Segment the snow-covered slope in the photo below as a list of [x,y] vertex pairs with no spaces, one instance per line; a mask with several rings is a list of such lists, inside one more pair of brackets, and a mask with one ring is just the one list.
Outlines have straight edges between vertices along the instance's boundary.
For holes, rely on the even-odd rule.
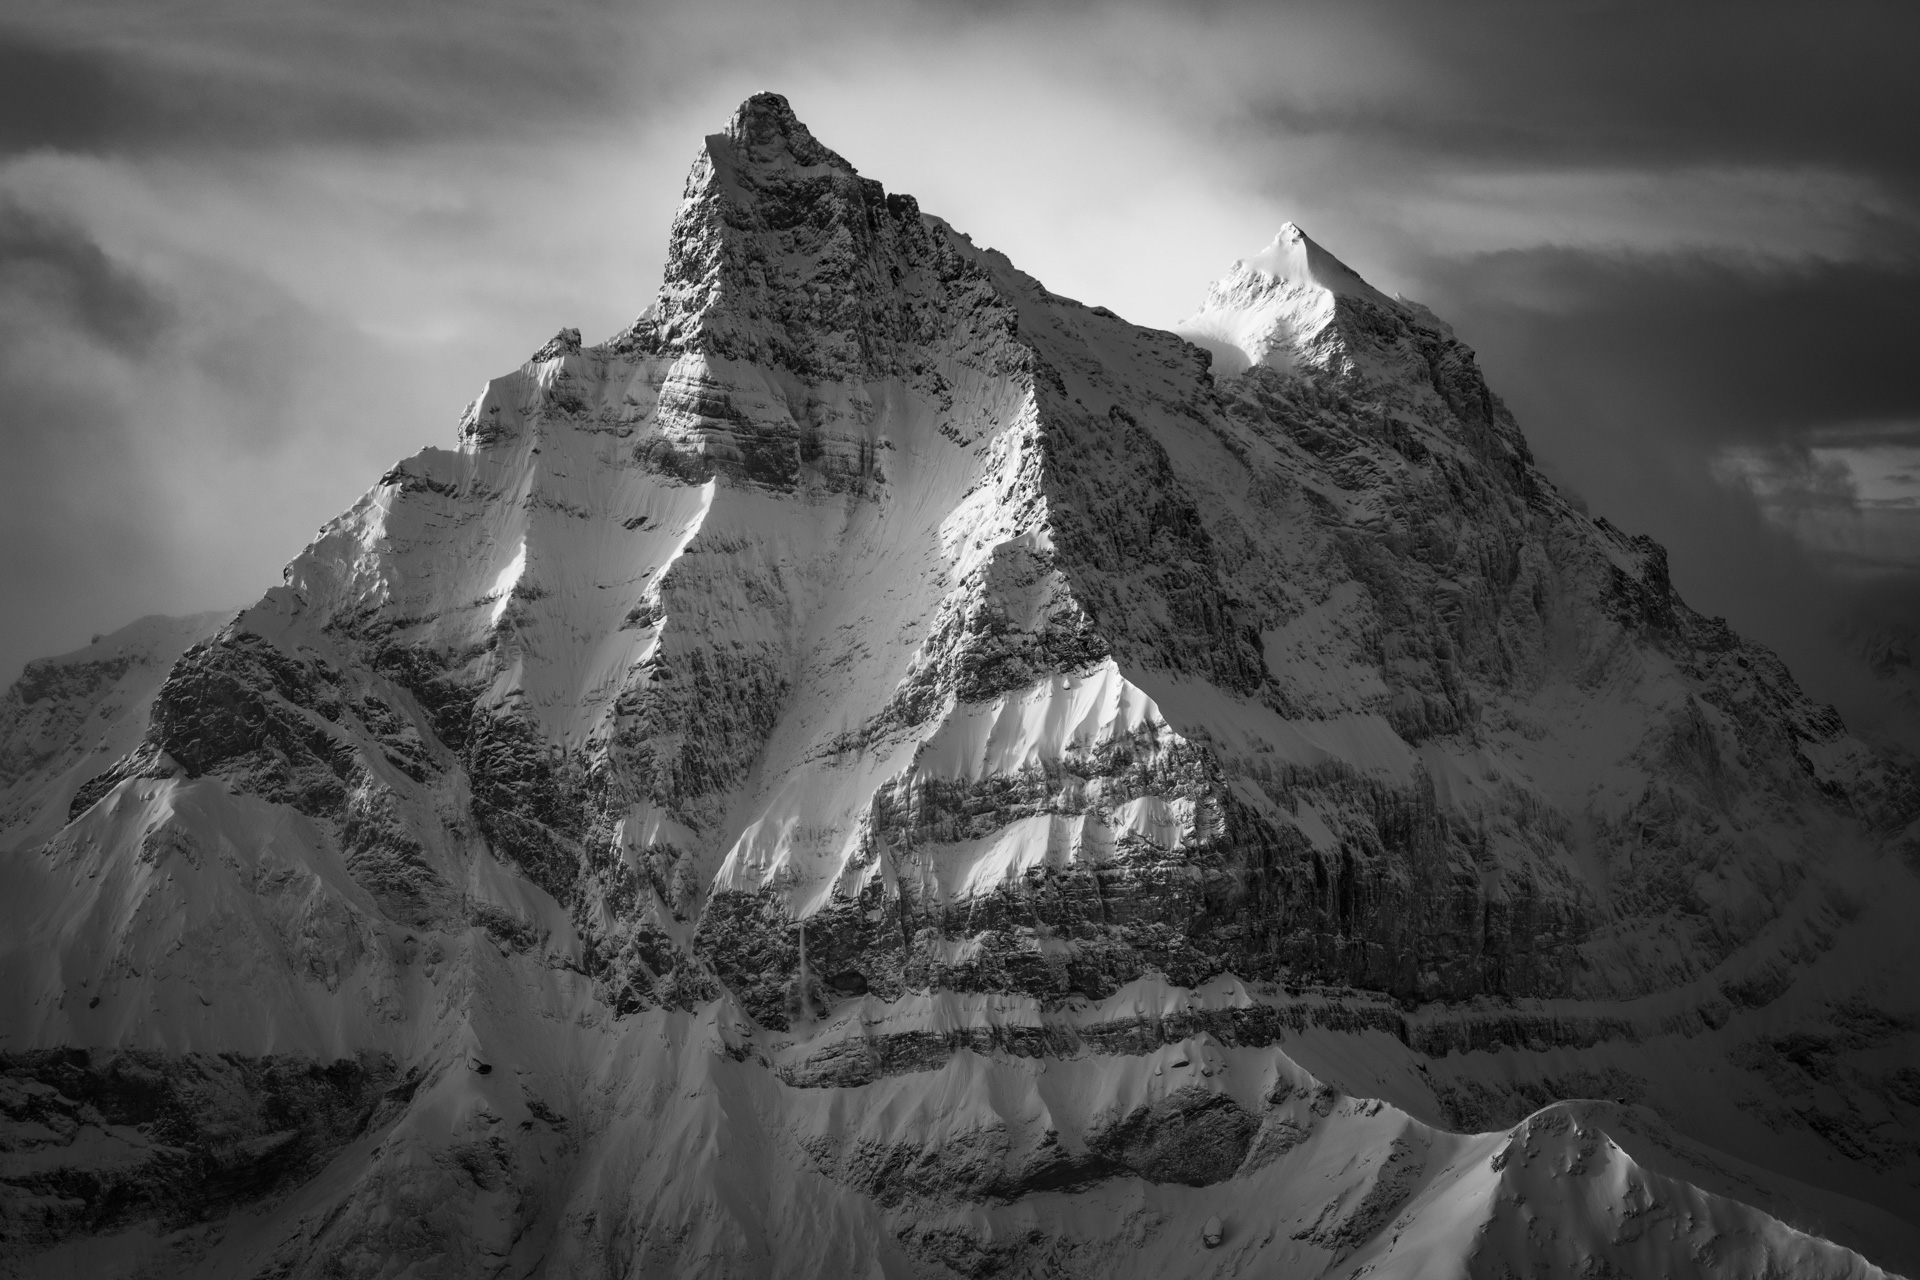
[[1294,227],[1212,289],[1184,339],[1060,297],[821,147],[778,96],[758,96],[706,144],[690,176],[657,303],[602,345],[567,330],[470,406],[457,445],[404,460],[288,567],[285,582],[175,659],[157,688],[114,694],[124,741],[85,727],[105,673],[45,695],[36,666],[8,702],[10,852],[0,866],[5,1249],[23,1274],[538,1275],[1504,1274],[1861,1275],[1920,1264],[1920,1106],[1910,782],[1797,689],[1777,659],[1677,600],[1659,547],[1582,516],[1552,491],[1464,346],[1423,308],[1384,297]]
[[1336,321],[1343,297],[1393,312],[1396,306],[1294,225],[1289,222],[1262,252],[1234,264],[1229,274],[1210,288],[1202,309],[1175,330],[1211,353],[1215,378],[1230,377],[1258,364],[1285,372],[1299,365],[1318,367],[1350,360],[1364,353],[1364,345],[1343,343]]
[[177,658],[190,646],[213,635],[231,615],[212,612],[183,618],[145,617],[111,634],[96,637],[86,649],[30,663],[0,703],[0,824],[0,849],[22,847],[44,840],[64,826],[74,794],[107,765],[135,748],[146,734],[151,699]]

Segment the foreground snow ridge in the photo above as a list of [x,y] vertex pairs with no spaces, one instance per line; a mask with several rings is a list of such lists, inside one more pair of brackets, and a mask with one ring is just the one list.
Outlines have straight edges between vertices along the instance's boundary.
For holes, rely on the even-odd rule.
[[1661,549],[1568,506],[1452,331],[1418,305],[1384,296],[1295,226],[1231,270],[1177,335],[1060,297],[819,144],[778,95],[756,95],[699,152],[672,230],[662,292],[631,326],[596,346],[567,329],[468,408],[455,445],[401,461],[237,616],[141,622],[78,653],[33,664],[0,704],[0,1261],[11,1275],[343,1277],[1534,1276],[1868,1277],[1920,1266],[1919,859],[1911,776],[1802,694],[1777,658],[1675,596]]

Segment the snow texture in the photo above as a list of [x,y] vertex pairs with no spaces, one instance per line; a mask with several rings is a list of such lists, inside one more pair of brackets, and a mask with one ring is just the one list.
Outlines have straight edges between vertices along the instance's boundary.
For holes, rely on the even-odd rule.
[[1423,307],[1384,296],[1294,226],[1229,272],[1177,335],[1060,297],[819,144],[779,96],[758,95],[705,144],[691,171],[656,303],[603,344],[566,329],[467,408],[455,445],[403,460],[234,617],[143,621],[77,654],[32,665],[0,706],[0,1254],[13,1274],[255,1276],[1875,1276],[1920,1265],[1919,803],[1904,762],[1856,739],[1769,654],[1675,596],[1661,547],[1582,514],[1553,490],[1465,346]]

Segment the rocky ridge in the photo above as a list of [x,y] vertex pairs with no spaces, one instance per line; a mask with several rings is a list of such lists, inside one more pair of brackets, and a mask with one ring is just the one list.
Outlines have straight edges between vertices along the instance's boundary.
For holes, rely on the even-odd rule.
[[[1799,691],[1778,659],[1677,598],[1659,546],[1585,517],[1553,491],[1465,346],[1427,310],[1379,293],[1294,227],[1215,286],[1182,338],[1058,296],[826,150],[775,95],[757,96],[693,165],[657,303],[603,345],[564,331],[463,415],[458,446],[406,459],[289,566],[284,584],[189,648],[83,752],[112,665],[32,668],[0,711],[7,829],[7,1242],[22,1267],[95,1256],[305,1275],[323,1251],[344,1274],[771,1274],[1205,1273],[1192,1214],[1231,1201],[1225,1257],[1328,1272],[1458,1253],[1456,1272],[1686,1258],[1693,1274],[1875,1274],[1859,1255],[1781,1226],[1778,1217],[1900,1266],[1920,1260],[1920,1062],[1900,914],[1915,904],[1912,783]],[[259,1143],[301,1155],[183,1206],[156,1193],[177,1166],[246,1170]],[[219,1133],[165,1129],[211,1071],[247,1100]],[[1594,1181],[1542,1230],[1520,1208],[1547,1167]],[[299,1063],[349,1080],[327,1104],[271,1102]],[[161,1082],[116,1111],[92,1100],[127,1062]]]

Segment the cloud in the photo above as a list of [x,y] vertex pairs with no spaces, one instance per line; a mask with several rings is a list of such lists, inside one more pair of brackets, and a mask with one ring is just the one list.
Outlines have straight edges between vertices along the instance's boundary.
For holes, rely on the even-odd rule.
[[1520,249],[1573,248],[1640,254],[1715,254],[1748,258],[1748,270],[1820,262],[1900,261],[1908,257],[1920,220],[1872,180],[1855,174],[1815,168],[1746,168],[1706,165],[1663,169],[1549,168],[1450,171],[1439,174],[1398,203],[1397,231],[1432,254],[1462,257]]
[[1920,79],[1906,73],[1920,11],[1842,1],[1829,6],[1461,3],[1006,3],[477,1],[459,9],[355,0],[153,8],[119,0],[77,0],[0,20],[0,439],[9,454],[0,535],[30,553],[0,584],[14,622],[0,636],[0,669],[150,609],[178,611],[245,600],[393,458],[445,437],[461,403],[564,324],[609,334],[650,299],[679,186],[699,141],[752,91],[782,90],[827,144],[1063,292],[1163,326],[1192,310],[1211,278],[1294,217],[1371,280],[1427,301],[1473,344],[1547,463],[1611,520],[1663,539],[1688,598],[1781,649],[1817,694],[1868,705],[1828,635],[1844,616],[1920,617],[1906,574],[1905,428],[1920,412],[1907,370],[1920,308]]
[[70,222],[45,211],[0,203],[0,457],[0,546],[0,598],[9,624],[0,633],[0,668],[10,673],[29,657],[66,649],[145,612],[181,612],[236,604],[258,593],[320,522],[363,490],[420,418],[420,405],[402,388],[367,410],[354,376],[376,356],[364,340],[253,275],[230,268],[187,273],[189,285],[170,284],[115,253]]
[[1803,547],[1828,561],[1836,574],[1852,577],[1920,576],[1920,422],[1848,425],[1818,428],[1793,441],[1769,446],[1733,446],[1722,449],[1711,465],[1716,480],[1751,492],[1768,522],[1792,534]]
[[1832,429],[1841,424],[1920,419],[1920,386],[1906,372],[1908,350],[1920,324],[1920,265],[1812,262],[1790,268],[1723,255],[1618,253],[1552,247],[1428,262],[1419,283],[1430,302],[1496,340],[1508,379],[1523,386],[1547,377],[1568,400],[1598,405],[1612,418],[1658,424],[1660,438],[1698,440],[1703,448],[1727,442],[1771,443],[1777,435]]
[[1540,458],[1579,491],[1595,513],[1668,545],[1675,582],[1690,603],[1777,649],[1814,696],[1838,703],[1851,724],[1874,726],[1885,716],[1885,699],[1863,672],[1843,633],[1862,618],[1904,626],[1920,624],[1920,522],[1913,508],[1879,505],[1916,440],[1920,395],[1902,354],[1920,328],[1920,280],[1912,269],[1875,264],[1814,262],[1794,266],[1714,253],[1643,254],[1539,247],[1426,263],[1421,294],[1478,347],[1490,381],[1514,409]]
[[1415,69],[1362,102],[1320,107],[1277,85],[1271,94],[1248,96],[1248,115],[1277,130],[1362,136],[1427,156],[1543,167],[1660,168],[1693,164],[1831,166],[1912,175],[1920,169],[1920,124],[1908,53],[1920,31],[1920,12],[1871,0],[1842,0],[1813,9],[1779,0],[1672,5],[1628,3],[1517,5],[1491,0],[1444,5],[1358,3],[1366,39]]
[[534,135],[557,123],[611,110],[625,96],[621,72],[635,29],[613,7],[583,3],[552,9],[484,2],[463,6],[457,22],[431,6],[352,3],[202,6],[195,12],[83,1],[0,25],[0,153],[45,150],[122,156],[272,148],[311,143],[366,147],[400,146],[438,139]]
[[108,344],[125,351],[142,350],[172,317],[166,302],[143,282],[114,264],[76,224],[0,199],[0,292],[12,298],[17,306],[30,297],[38,311],[52,314]]

